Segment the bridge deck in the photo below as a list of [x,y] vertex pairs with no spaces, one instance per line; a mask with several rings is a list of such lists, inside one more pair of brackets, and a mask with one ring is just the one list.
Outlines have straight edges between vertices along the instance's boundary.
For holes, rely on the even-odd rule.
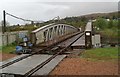
[[[1,73],[8,74],[23,75],[24,75],[29,71],[35,67],[43,62],[52,56],[53,55],[46,55],[40,54],[38,55],[34,55],[20,61],[11,65],[0,70],[1,71],[3,72]],[[51,61],[49,62],[51,63],[49,63],[43,67],[41,67],[43,68],[34,74],[35,75],[46,75],[50,73],[48,72],[51,72],[55,67],[65,56],[66,55],[59,55],[56,57]]]
[[72,45],[73,48],[84,48],[85,46],[85,36],[83,36],[80,38],[73,44]]
[[70,37],[76,33],[74,33],[72,34],[62,35],[62,36],[54,38],[53,40],[45,41],[47,42],[40,43],[37,45],[36,46],[44,47],[53,45],[54,44],[62,41]]
[[62,59],[66,57],[66,55],[59,55],[56,57],[47,64],[44,66],[39,70],[33,74],[33,76],[44,75],[48,75],[57,65]]
[[39,64],[43,62],[50,57],[52,56],[50,55],[35,55],[31,56],[18,62],[11,65],[7,67],[2,69],[2,73],[15,74],[23,75]]
[[[67,40],[66,41],[59,44],[61,47],[65,47],[68,46],[71,43],[71,41],[74,41],[77,38],[82,35],[80,34],[71,38]],[[78,43],[79,45],[85,45],[85,43],[84,43],[84,36],[82,36],[79,40],[76,41],[74,44],[75,47],[77,45],[78,46]],[[79,43],[80,43],[80,44]]]
[[85,45],[85,36],[82,36],[81,38],[77,40],[73,45],[72,43],[72,46],[76,46]]
[[23,54],[18,56],[17,56],[7,60],[1,62],[0,66],[1,66],[10,62],[20,58],[24,56],[30,55],[28,54]]

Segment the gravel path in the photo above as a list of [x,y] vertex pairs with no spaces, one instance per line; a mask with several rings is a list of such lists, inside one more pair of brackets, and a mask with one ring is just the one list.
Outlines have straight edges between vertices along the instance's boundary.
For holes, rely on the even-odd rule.
[[118,75],[118,63],[114,61],[109,61],[111,62],[107,61],[103,61],[105,62],[101,61],[89,61],[85,59],[77,58],[65,58],[50,74],[51,75]]
[[0,61],[3,61],[11,58],[17,56],[16,54],[3,53],[0,53]]

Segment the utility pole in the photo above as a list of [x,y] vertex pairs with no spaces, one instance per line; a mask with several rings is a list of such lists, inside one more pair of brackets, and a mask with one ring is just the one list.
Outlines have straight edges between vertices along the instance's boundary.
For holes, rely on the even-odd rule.
[[6,17],[5,10],[3,10],[3,29],[2,30],[4,34],[6,31]]

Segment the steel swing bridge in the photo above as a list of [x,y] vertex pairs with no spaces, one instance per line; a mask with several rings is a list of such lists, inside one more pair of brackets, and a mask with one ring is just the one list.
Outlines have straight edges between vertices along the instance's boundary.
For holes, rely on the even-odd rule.
[[[67,49],[76,46],[79,46],[80,48],[81,44],[84,48],[92,48],[92,34],[93,36],[92,27],[92,22],[88,22],[84,31],[81,31],[77,28],[70,25],[65,24],[55,23],[49,24],[39,28],[31,32],[31,38],[30,38],[32,43],[34,44],[33,51],[31,54],[24,54],[18,57],[11,59],[7,61],[4,61],[0,66],[0,71],[2,71],[0,75],[4,77],[10,77],[8,76],[15,77],[31,77],[44,75],[48,75],[52,69],[54,69],[57,64],[64,58],[67,56],[65,55],[59,55],[63,53],[67,50]],[[5,26],[5,14],[9,15],[13,17],[24,21],[28,21],[33,22],[32,20],[28,20],[21,18],[18,17],[8,13],[4,11],[4,28]],[[39,53],[43,52],[47,52],[45,51],[51,52],[55,52],[54,54],[50,55],[42,55]],[[78,44],[76,45],[76,42],[79,40]],[[42,46],[44,46],[44,48],[39,48]],[[4,30],[5,32],[5,29]]]

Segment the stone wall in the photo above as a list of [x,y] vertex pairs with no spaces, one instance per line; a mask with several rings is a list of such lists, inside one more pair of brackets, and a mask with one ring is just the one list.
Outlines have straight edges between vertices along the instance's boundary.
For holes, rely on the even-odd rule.
[[28,31],[18,31],[16,32],[7,32],[3,34],[1,32],[0,37],[0,46],[4,46],[12,43],[16,41],[18,41],[19,38],[22,38],[20,37],[22,33],[24,36],[24,34],[28,35]]

